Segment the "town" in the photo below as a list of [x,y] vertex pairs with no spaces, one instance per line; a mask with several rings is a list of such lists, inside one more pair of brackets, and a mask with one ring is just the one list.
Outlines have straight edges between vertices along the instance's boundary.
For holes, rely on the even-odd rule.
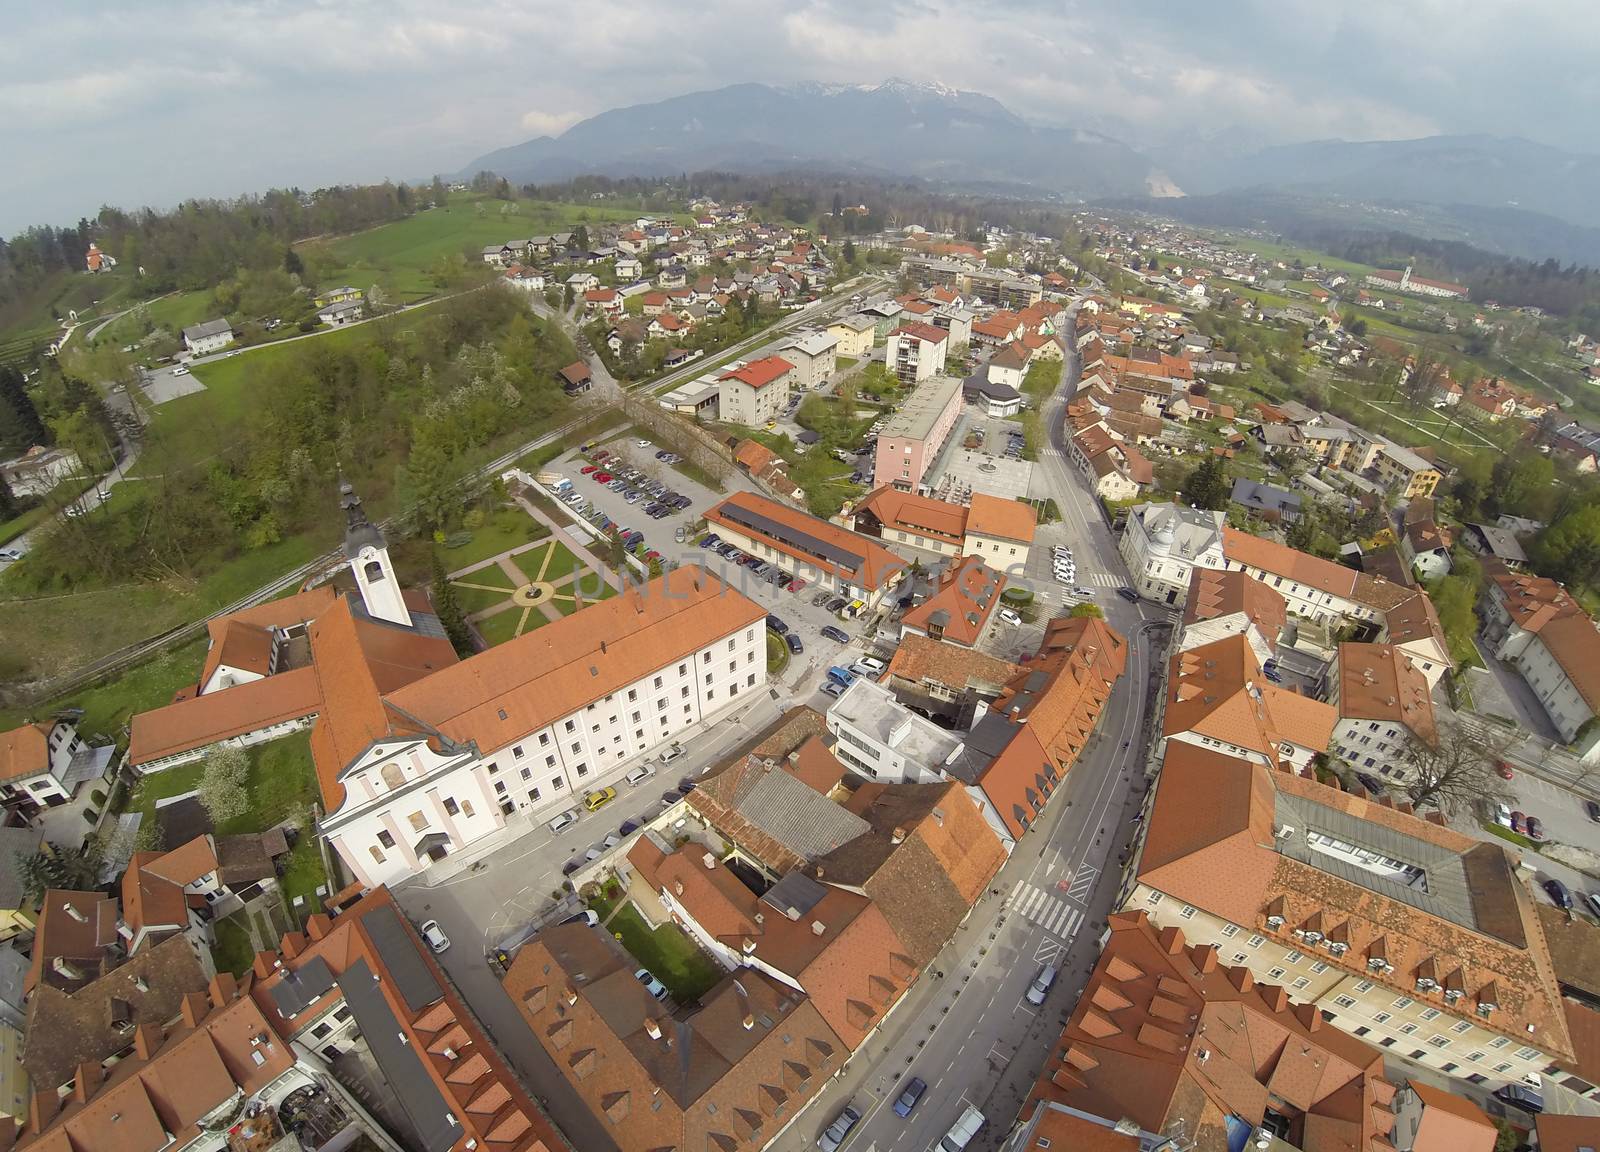
[[615,178],[521,187],[491,173],[213,204],[216,236],[252,235],[212,274],[170,244],[179,215],[112,213],[51,236],[71,261],[38,276],[55,313],[0,340],[0,1149],[452,1152],[1121,1149],[1127,1152],[1580,1152],[1600,1136],[1600,401],[1600,342],[1560,310],[1483,292],[1478,269],[1423,254],[1370,263],[1257,228],[1204,227],[1142,208],[992,200],[834,176]]

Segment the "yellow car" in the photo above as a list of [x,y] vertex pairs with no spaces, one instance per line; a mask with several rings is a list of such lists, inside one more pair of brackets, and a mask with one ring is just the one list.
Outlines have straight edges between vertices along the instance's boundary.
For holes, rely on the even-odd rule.
[[584,801],[587,811],[595,812],[613,800],[617,794],[614,788],[608,787],[586,794]]

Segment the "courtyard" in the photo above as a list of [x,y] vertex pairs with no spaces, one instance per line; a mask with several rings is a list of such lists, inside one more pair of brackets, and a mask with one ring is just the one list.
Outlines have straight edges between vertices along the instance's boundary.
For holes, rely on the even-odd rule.
[[552,536],[537,542],[509,550],[450,573],[449,578],[458,601],[469,622],[487,645],[499,645],[616,593],[615,578],[589,555],[576,552]]

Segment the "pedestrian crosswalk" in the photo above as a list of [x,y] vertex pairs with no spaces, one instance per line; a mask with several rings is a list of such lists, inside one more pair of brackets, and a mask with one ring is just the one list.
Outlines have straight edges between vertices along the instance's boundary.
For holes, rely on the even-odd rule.
[[1060,898],[1024,880],[1019,880],[1008,901],[1009,907],[1045,931],[1062,938],[1071,938],[1083,919],[1083,913]]

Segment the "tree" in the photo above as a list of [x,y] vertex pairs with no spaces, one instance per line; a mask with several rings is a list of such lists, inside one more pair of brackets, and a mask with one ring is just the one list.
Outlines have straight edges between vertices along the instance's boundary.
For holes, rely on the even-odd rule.
[[3,477],[0,477],[0,522],[16,516],[18,510],[16,498]]
[[439,175],[433,177],[430,196],[434,207],[443,207],[447,204],[448,195],[447,188]]
[[432,560],[432,603],[440,622],[458,655],[464,658],[476,651],[465,616],[450,582],[441,556],[435,551]]
[[843,244],[842,253],[844,263],[848,265],[854,265],[856,258],[856,248],[852,240],[846,239]]
[[295,276],[304,276],[305,270],[303,260],[293,247],[286,247],[283,262],[283,268],[286,273]]
[[1104,612],[1097,604],[1089,603],[1080,603],[1072,608],[1068,613],[1069,617],[1080,618],[1091,618],[1104,619]]
[[1500,790],[1491,765],[1505,751],[1505,742],[1490,735],[1469,734],[1455,722],[1438,725],[1434,744],[1412,737],[1402,754],[1402,759],[1414,775],[1403,787],[1414,806],[1457,809],[1466,807],[1476,800],[1498,794]]
[[1302,552],[1310,552],[1317,536],[1318,524],[1315,507],[1308,502],[1303,505],[1300,515],[1286,527],[1286,542],[1289,547]]
[[1532,558],[1537,568],[1543,573],[1568,582],[1584,582],[1600,569],[1600,505],[1586,505],[1566,515],[1544,530],[1533,543]]
[[455,477],[450,449],[446,439],[447,431],[433,422],[424,422],[417,429],[413,437],[407,472],[422,523],[429,529],[440,530],[446,526],[451,512],[459,505],[454,490]]
[[832,215],[835,220],[842,218],[842,194],[838,191],[834,192],[832,202]]
[[586,226],[581,224],[573,230],[572,239],[572,244],[577,251],[584,252],[588,250],[590,242]]
[[1185,502],[1196,508],[1212,510],[1221,510],[1226,508],[1231,498],[1231,486],[1225,463],[1221,457],[1211,456],[1193,469],[1184,481],[1180,495]]
[[45,426],[25,385],[21,373],[10,366],[0,366],[0,444],[20,452],[35,445],[50,443]]
[[100,872],[105,858],[98,840],[91,836],[84,844],[81,852],[51,851],[32,855],[16,854],[15,862],[25,901],[28,905],[36,904],[48,889],[75,891],[92,890],[98,886]]
[[249,806],[248,793],[248,757],[241,747],[222,746],[208,753],[204,761],[198,790],[200,803],[216,826],[244,815]]
[[567,283],[564,288],[562,299],[562,304],[563,310],[568,311],[572,309],[575,298],[575,291],[574,287],[571,283]]

